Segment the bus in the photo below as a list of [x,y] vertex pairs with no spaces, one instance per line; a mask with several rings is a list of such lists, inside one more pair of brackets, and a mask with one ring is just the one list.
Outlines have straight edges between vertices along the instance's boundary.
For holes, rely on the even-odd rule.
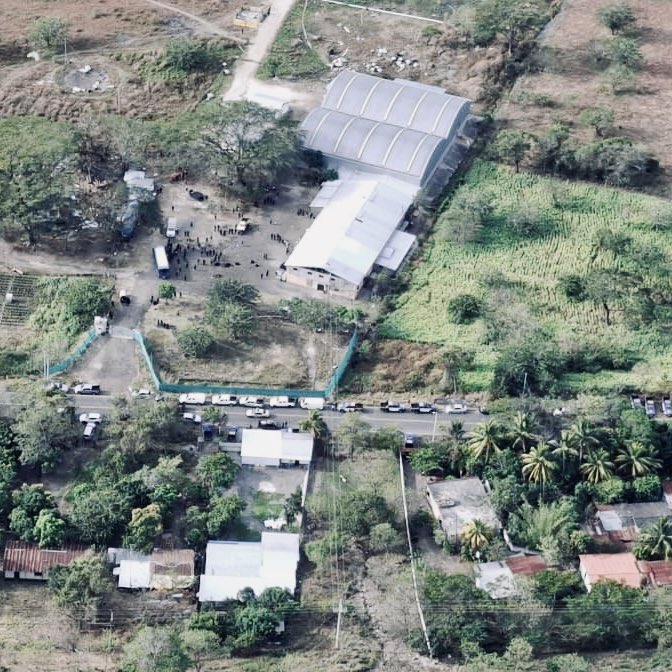
[[159,277],[166,280],[170,274],[170,266],[164,246],[158,246],[153,248],[154,259]]

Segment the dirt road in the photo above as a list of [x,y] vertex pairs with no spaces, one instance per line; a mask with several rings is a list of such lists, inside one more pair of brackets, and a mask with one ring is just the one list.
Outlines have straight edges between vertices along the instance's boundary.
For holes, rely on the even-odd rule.
[[231,36],[231,32],[222,29],[214,23],[196,15],[179,8],[172,5],[161,2],[158,0],[145,0],[145,2],[174,13],[179,14],[200,25],[208,32],[214,35],[221,36],[236,40]]

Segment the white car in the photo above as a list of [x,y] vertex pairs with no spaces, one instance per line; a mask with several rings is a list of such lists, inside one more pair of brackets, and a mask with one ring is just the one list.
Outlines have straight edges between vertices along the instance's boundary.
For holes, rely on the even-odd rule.
[[206,395],[203,393],[190,393],[188,394],[183,394],[179,396],[179,404],[204,405],[206,402]]
[[165,234],[167,238],[175,238],[177,234],[178,228],[177,222],[176,218],[170,217],[167,221],[166,234]]
[[98,424],[91,422],[86,424],[83,433],[83,438],[86,440],[94,440],[96,435]]
[[270,418],[270,413],[267,409],[261,408],[249,408],[246,412],[246,416],[250,418]]
[[195,424],[201,424],[202,420],[201,416],[198,414],[189,412],[185,412],[182,417],[184,421],[191,422]]
[[263,408],[264,402],[262,398],[253,396],[241,396],[239,399],[239,405],[248,407],[257,408]]
[[79,422],[84,425],[91,424],[100,424],[102,421],[102,415],[99,413],[84,413],[79,416]]
[[238,404],[238,397],[234,395],[224,394],[214,394],[212,397],[212,405],[229,406],[234,406]]
[[445,413],[459,414],[468,413],[468,407],[464,401],[455,401],[450,403],[446,406]]
[[152,393],[150,392],[152,391],[147,388],[140,388],[142,389],[134,390],[131,393],[132,397],[137,398],[147,398],[151,397]]

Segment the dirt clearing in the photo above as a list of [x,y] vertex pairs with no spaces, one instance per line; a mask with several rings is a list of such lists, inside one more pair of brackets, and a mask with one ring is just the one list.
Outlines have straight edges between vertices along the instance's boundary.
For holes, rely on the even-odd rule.
[[597,10],[608,2],[604,0],[566,0],[558,14],[542,33],[539,52],[536,57],[540,71],[523,75],[517,81],[508,100],[500,106],[497,117],[508,125],[538,135],[558,120],[569,123],[573,136],[580,140],[594,141],[593,131],[580,125],[577,121],[584,110],[605,105],[613,109],[616,132],[646,146],[659,160],[664,171],[659,183],[650,190],[669,198],[672,194],[672,131],[669,121],[669,110],[672,105],[672,14],[667,0],[629,0],[637,20],[635,32],[640,42],[644,65],[636,75],[633,92],[614,95],[607,73],[595,66],[595,54],[614,39],[596,17]]

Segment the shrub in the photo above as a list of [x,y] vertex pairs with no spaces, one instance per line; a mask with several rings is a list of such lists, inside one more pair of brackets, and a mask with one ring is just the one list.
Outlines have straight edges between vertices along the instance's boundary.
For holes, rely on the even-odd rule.
[[634,500],[638,502],[646,502],[659,501],[662,494],[662,489],[661,480],[659,476],[653,474],[649,474],[641,477],[636,478],[632,481],[631,488]]
[[457,324],[467,324],[473,321],[481,315],[482,307],[481,301],[475,296],[467,294],[461,294],[450,300],[448,304],[448,310],[451,320]]
[[166,299],[173,299],[176,295],[176,287],[172,283],[160,282],[158,290],[159,298]]
[[627,4],[623,2],[616,4],[606,5],[600,8],[597,13],[599,19],[602,24],[610,30],[613,35],[620,32],[632,25],[635,21],[635,16],[631,7]]
[[50,51],[55,51],[64,49],[68,35],[68,25],[66,21],[58,17],[41,17],[37,19],[29,37],[29,41],[35,48]]
[[210,333],[205,329],[200,327],[193,327],[179,331],[177,335],[177,341],[185,355],[189,357],[202,358],[206,356],[208,352],[214,344],[214,339]]
[[620,37],[613,40],[609,45],[609,53],[610,59],[613,65],[622,66],[632,71],[640,70],[643,64],[643,59],[638,41],[634,38]]
[[609,504],[626,501],[626,485],[620,478],[610,478],[602,482],[595,484],[594,493],[594,502],[601,504]]
[[569,275],[559,279],[558,284],[559,289],[564,293],[568,300],[575,302],[581,302],[587,298],[585,284],[582,278],[577,275]]

